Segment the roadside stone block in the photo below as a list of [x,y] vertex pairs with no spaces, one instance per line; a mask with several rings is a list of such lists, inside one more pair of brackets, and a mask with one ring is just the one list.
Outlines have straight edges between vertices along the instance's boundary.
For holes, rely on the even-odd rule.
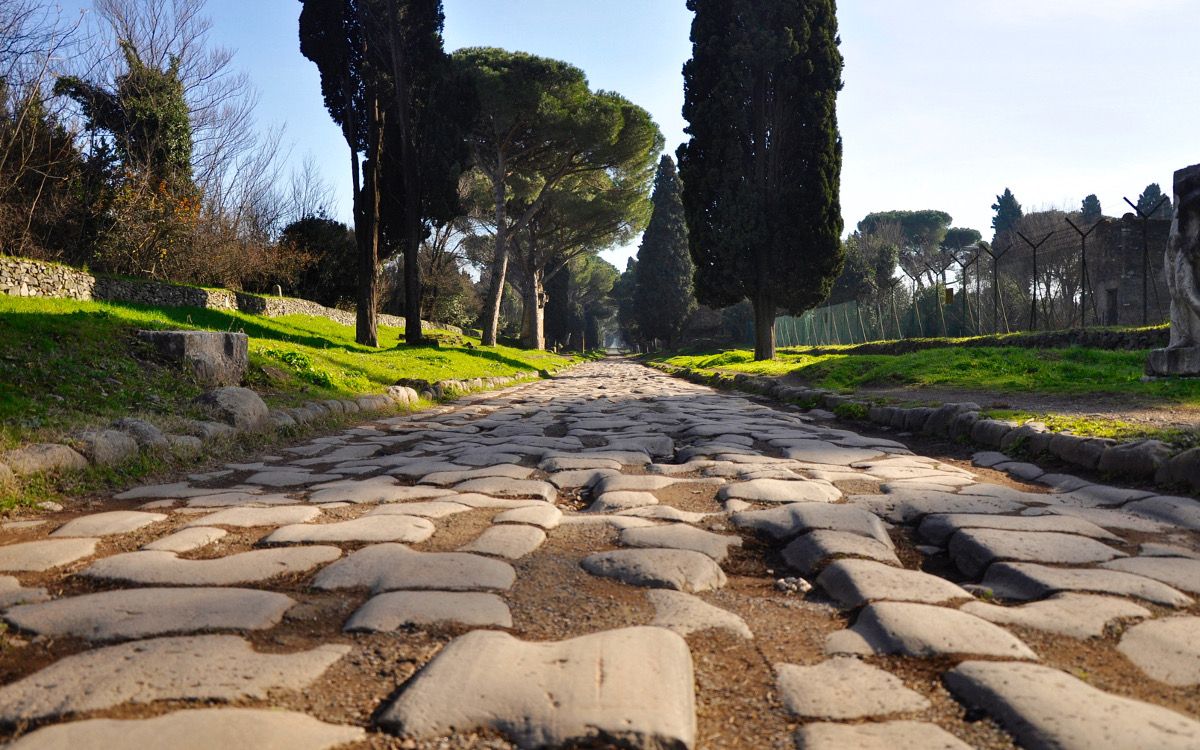
[[26,446],[6,452],[0,457],[14,475],[20,477],[45,472],[65,470],[82,470],[87,468],[89,464],[86,458],[68,446],[57,444],[41,443]]
[[248,366],[248,337],[245,333],[200,331],[138,331],[138,338],[152,345],[163,358],[182,367],[203,385],[235,386],[242,381]]

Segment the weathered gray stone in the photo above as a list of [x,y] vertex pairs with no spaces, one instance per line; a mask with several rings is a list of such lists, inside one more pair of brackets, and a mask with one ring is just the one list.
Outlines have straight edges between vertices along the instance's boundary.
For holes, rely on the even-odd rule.
[[1007,463],[1013,461],[1010,457],[1003,453],[992,451],[982,451],[973,454],[972,459],[973,465],[986,468],[990,468],[1003,463]]
[[351,649],[345,645],[322,645],[308,651],[289,654],[264,654],[255,652],[248,642],[234,635],[197,636],[159,638],[106,647],[63,658],[48,667],[0,689],[0,721],[6,723],[55,717],[71,713],[101,710],[128,703],[141,704],[162,700],[232,700],[242,698],[266,698],[271,689],[303,689]]
[[786,458],[810,463],[848,466],[853,463],[870,459],[882,455],[882,451],[864,448],[848,448],[821,441],[810,441],[812,445],[801,445],[785,448],[783,452]]
[[74,450],[64,445],[45,443],[39,443],[9,451],[0,457],[16,477],[27,476],[39,473],[67,470],[82,470],[88,467],[88,460]]
[[707,518],[717,514],[683,511],[669,505],[662,504],[631,509],[618,512],[617,515],[641,518],[697,524],[701,523]]
[[709,556],[690,550],[666,549],[626,549],[592,554],[581,560],[581,566],[592,575],[615,579],[627,584],[652,588],[668,588],[691,593],[721,588],[726,584],[726,577],[721,569]]
[[1165,443],[1155,440],[1145,440],[1111,446],[1104,451],[1098,465],[1099,471],[1108,474],[1132,477],[1153,477],[1164,464],[1171,458],[1173,451]]
[[222,526],[248,528],[306,523],[320,517],[322,513],[321,509],[308,506],[293,505],[291,506],[275,506],[262,508],[246,507],[233,507],[202,516],[188,523],[187,526]]
[[173,553],[161,551],[141,551],[120,554],[98,560],[80,574],[86,577],[108,580],[118,580],[149,585],[220,586],[260,582],[282,575],[302,573],[342,556],[337,547],[319,546],[308,546],[250,551],[213,559],[195,560],[177,558]]
[[982,582],[983,586],[992,590],[998,597],[1021,601],[1043,598],[1051,594],[1067,591],[1088,592],[1136,597],[1166,606],[1181,607],[1189,606],[1193,600],[1175,589],[1152,579],[1115,570],[1059,568],[1029,563],[994,563],[988,570]]
[[276,709],[210,708],[180,711],[152,718],[128,720],[98,719],[72,722],[43,728],[23,737],[10,746],[10,750],[142,750],[159,746],[176,750],[210,750],[214,748],[254,748],[258,750],[328,750],[363,739],[364,732],[361,728],[326,724],[304,714]]
[[513,479],[527,479],[534,473],[534,469],[514,464],[501,463],[476,469],[434,472],[426,475],[420,480],[420,484],[429,484],[442,486],[455,484],[478,478],[489,477],[501,477]]
[[1054,532],[1032,532],[977,528],[959,530],[950,538],[949,553],[959,570],[971,577],[979,576],[996,560],[1020,561],[1063,564],[1097,563],[1125,556],[1121,552],[1090,538]]
[[1064,433],[1056,433],[1049,443],[1049,451],[1066,462],[1092,469],[1096,469],[1104,452],[1114,442],[1108,440],[1080,437]]
[[493,518],[493,523],[518,523],[534,525],[547,530],[557,527],[562,519],[562,512],[557,508],[547,505],[534,505],[523,508],[519,508],[502,512]]
[[1124,510],[1135,515],[1156,520],[1200,532],[1200,502],[1193,498],[1162,496],[1157,496],[1129,503]]
[[878,602],[864,607],[852,628],[831,633],[826,642],[826,652],[833,653],[873,654],[894,654],[916,657],[971,655],[1003,657],[1013,659],[1037,659],[1036,655],[1025,644],[1002,628],[961,611],[931,605],[902,602]]
[[678,483],[682,480],[667,477],[654,475],[629,475],[620,474],[605,477],[596,484],[593,489],[595,494],[600,495],[611,492],[654,492]]
[[380,594],[373,597],[354,613],[344,626],[346,631],[391,632],[409,625],[426,625],[447,622],[474,627],[489,627],[512,628],[512,618],[507,604],[498,595],[487,593],[431,591],[405,591]]
[[943,546],[955,532],[964,529],[992,529],[1032,533],[1053,532],[1076,535],[1113,542],[1121,542],[1120,538],[1095,524],[1080,518],[1055,515],[1029,516],[1005,516],[990,514],[936,514],[925,516],[918,529],[921,539]]
[[427,553],[414,551],[400,544],[386,543],[368,546],[351,554],[345,559],[324,568],[314,579],[313,586],[319,589],[367,588],[374,593],[395,590],[439,590],[456,591],[489,590],[504,591],[509,589],[515,580],[515,570],[505,562],[477,555],[462,553]]
[[972,440],[976,443],[992,447],[1000,447],[1002,439],[1011,431],[1017,427],[1016,422],[988,419],[981,419],[973,424],[970,435]]
[[424,668],[380,717],[381,726],[404,736],[426,738],[479,728],[495,729],[512,738],[521,748],[583,746],[599,741],[640,748],[693,748],[696,728],[692,662],[685,640],[663,628],[641,627],[601,632],[561,642],[526,643],[499,632],[475,631],[454,640]]
[[0,609],[2,609],[16,605],[42,602],[47,600],[51,597],[44,588],[22,587],[18,579],[12,576],[0,575]]
[[256,430],[265,428],[269,423],[268,415],[269,411],[262,399],[252,390],[234,386],[229,386],[208,391],[196,399],[197,405],[206,410],[217,420],[240,430]]
[[680,549],[691,550],[705,554],[718,562],[722,562],[728,557],[729,547],[742,547],[742,539],[736,536],[722,535],[698,529],[683,523],[675,523],[666,525],[627,529],[621,532],[620,543],[629,547]]
[[0,546],[0,571],[39,572],[66,565],[94,554],[98,539],[50,539],[12,544]]
[[13,626],[40,635],[77,637],[92,641],[130,639],[213,630],[262,630],[276,625],[295,601],[280,593],[235,588],[143,588],[95,593],[15,607],[5,612],[4,619]]
[[1156,474],[1156,480],[1159,484],[1189,487],[1194,490],[1200,490],[1200,447],[1181,452],[1169,460]]
[[922,711],[931,706],[927,699],[906,687],[900,679],[881,669],[868,665],[854,657],[836,657],[813,666],[800,666],[789,664],[775,664],[776,682],[781,700],[788,711],[799,718],[843,720],[878,717],[892,714]]
[[202,385],[235,386],[243,380],[248,364],[248,337],[245,333],[198,331],[138,331],[138,338],[154,346],[159,355],[171,362],[181,366]]
[[175,455],[185,457],[191,457],[199,454],[203,449],[203,442],[197,437],[189,435],[185,435],[167,434],[166,438],[168,446]]
[[795,734],[797,750],[895,750],[899,748],[910,748],[924,750],[969,750],[969,746],[935,724],[915,721],[898,720],[894,721],[858,724],[846,724],[815,722],[803,725]]
[[892,548],[872,538],[852,533],[827,530],[815,530],[794,540],[783,549],[782,556],[789,565],[803,574],[811,576],[819,573],[826,563],[833,559],[846,557],[861,558],[899,567],[901,564]]
[[1177,687],[1200,685],[1200,617],[1168,617],[1135,625],[1122,636],[1118,649],[1145,673],[1156,680]]
[[943,491],[908,488],[897,488],[892,493],[881,495],[856,495],[848,498],[848,503],[881,516],[894,523],[914,523],[926,515],[937,513],[974,513],[993,514],[1012,513],[1024,509],[1026,505],[1018,499],[962,494],[953,494]]
[[658,498],[649,492],[639,491],[610,491],[599,495],[593,503],[588,507],[587,512],[594,513],[603,513],[621,511],[659,504]]
[[516,560],[530,554],[545,542],[546,534],[541,528],[524,524],[503,524],[487,528],[477,539],[458,549],[462,552],[469,552]]
[[1122,560],[1114,560],[1105,564],[1101,567],[1134,574],[1159,581],[1191,594],[1200,594],[1200,560],[1163,557],[1135,557]]
[[427,519],[409,515],[368,516],[336,523],[316,524],[302,523],[283,526],[273,532],[262,541],[268,544],[366,542],[392,542],[417,543],[427,540],[435,533],[435,525]]
[[808,531],[824,529],[853,533],[872,538],[889,547],[894,546],[885,527],[877,516],[863,509],[849,505],[838,505],[822,503],[797,503],[761,511],[745,511],[732,514],[731,520],[735,527],[750,530],[776,540],[788,540]]
[[478,493],[500,497],[513,498],[539,498],[547,502],[554,502],[557,497],[557,489],[550,483],[538,480],[517,480],[498,477],[486,477],[471,480],[458,484],[455,489],[459,492],[466,493]]
[[1095,750],[1099,748],[1120,748],[1124,750],[1183,750],[1200,746],[1200,723],[1165,708],[1108,694],[1056,669],[1039,665],[1008,662],[970,661],[961,664],[944,675],[945,684],[959,700],[994,717],[1022,746],[1031,750]]
[[651,624],[658,627],[663,627],[685,636],[695,632],[712,629],[725,630],[745,639],[753,639],[753,634],[745,621],[736,614],[709,604],[691,594],[665,589],[653,589],[646,592],[647,598],[655,608],[655,617]]
[[76,449],[91,463],[98,466],[112,466],[129,460],[138,455],[138,445],[134,438],[124,432],[109,429],[107,430],[92,430],[81,432],[72,439]]
[[1062,593],[1045,600],[1017,606],[1001,606],[980,601],[967,602],[960,610],[997,624],[1022,626],[1083,639],[1102,636],[1108,623],[1121,619],[1138,619],[1152,616],[1150,611],[1127,600],[1114,597],[1071,593]]
[[141,549],[151,551],[163,551],[177,553],[189,552],[212,543],[226,536],[228,532],[222,529],[202,526],[186,528],[167,536],[144,545]]
[[297,468],[280,468],[257,472],[244,481],[249,484],[277,487],[309,486],[319,483],[325,483],[341,479],[343,475],[337,474],[314,474],[306,470]]
[[455,502],[450,502],[447,495],[447,500],[423,501],[380,506],[367,513],[366,517],[389,515],[407,515],[433,519],[437,519],[472,510],[469,506]]
[[884,600],[928,603],[937,604],[972,598],[971,594],[960,587],[946,580],[924,572],[898,568],[869,560],[843,559],[830,564],[814,582],[845,607],[855,608],[871,602]]
[[50,537],[100,537],[127,533],[166,519],[167,515],[135,511],[109,511],[76,518],[64,524],[52,533]]
[[799,479],[792,481],[773,479],[757,479],[746,482],[739,482],[722,487],[718,494],[718,500],[738,499],[759,503],[834,502],[841,498],[842,492],[829,483]]

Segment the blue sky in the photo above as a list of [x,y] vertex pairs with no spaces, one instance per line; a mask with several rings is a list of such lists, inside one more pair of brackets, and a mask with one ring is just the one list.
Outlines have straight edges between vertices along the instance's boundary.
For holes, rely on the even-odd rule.
[[[990,233],[991,202],[1007,186],[1027,208],[1077,206],[1086,193],[1098,193],[1106,213],[1115,214],[1149,182],[1159,182],[1168,193],[1173,170],[1200,161],[1200,65],[1195,62],[1194,31],[1200,27],[1200,2],[1187,0],[843,0],[838,4],[847,83],[838,105],[845,146],[842,203],[848,230],[869,211],[932,208],[948,211],[958,224]],[[593,86],[618,91],[650,111],[664,132],[670,151],[683,139],[681,67],[689,55],[689,15],[684,0],[445,0],[447,49],[488,44],[567,60],[586,71]],[[301,4],[295,0],[208,0],[215,41],[237,50],[236,64],[249,73],[260,93],[260,123],[285,123],[293,162],[313,153],[326,179],[338,188],[340,215],[349,216],[349,167],[345,146],[322,106],[315,68],[299,55],[296,22]],[[605,253],[619,267],[636,246]],[[62,0],[66,9],[89,6],[88,0]]]

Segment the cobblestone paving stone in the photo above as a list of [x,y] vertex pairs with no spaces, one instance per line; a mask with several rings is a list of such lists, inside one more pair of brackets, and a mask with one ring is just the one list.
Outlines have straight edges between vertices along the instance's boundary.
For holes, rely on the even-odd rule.
[[1200,501],[1121,488],[1029,467],[993,450],[967,460],[959,447],[908,442],[902,433],[855,432],[825,413],[712,391],[618,359],[580,365],[552,380],[472,396],[427,411],[383,418],[190,475],[0,527],[0,740],[19,748],[472,748],[599,747],[650,748],[1193,748],[1200,747],[1200,604]]

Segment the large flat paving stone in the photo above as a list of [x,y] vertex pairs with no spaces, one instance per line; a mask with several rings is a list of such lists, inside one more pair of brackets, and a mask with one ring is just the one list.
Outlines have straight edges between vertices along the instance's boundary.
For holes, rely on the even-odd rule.
[[1145,673],[1156,680],[1177,687],[1200,685],[1200,617],[1168,617],[1138,624],[1126,631],[1119,644],[1118,649]]
[[852,505],[837,505],[822,503],[796,503],[760,511],[746,511],[733,514],[730,519],[736,527],[752,531],[775,540],[786,541],[806,532],[818,529],[832,530],[853,533],[872,538],[889,547],[893,545],[886,528],[878,517],[872,513]]
[[621,490],[606,492],[598,496],[586,510],[591,513],[604,513],[621,511],[656,505],[660,502],[657,497],[650,492]]
[[873,449],[841,447],[830,443],[815,440],[784,449],[784,455],[789,459],[813,463],[846,466],[881,456],[884,452]]
[[718,493],[718,499],[722,501],[736,499],[759,503],[834,502],[841,498],[842,492],[829,483],[802,479],[790,480],[764,478],[725,485]]
[[455,489],[462,493],[475,493],[506,498],[537,498],[551,503],[556,500],[558,491],[555,486],[547,482],[539,480],[520,480],[501,477],[486,477],[469,480],[456,485]]
[[514,464],[501,463],[496,465],[473,469],[433,472],[422,477],[420,481],[421,484],[450,485],[482,477],[502,477],[512,479],[527,479],[534,473],[534,469]]
[[804,725],[796,733],[795,738],[797,750],[890,750],[909,748],[916,750],[969,750],[970,746],[935,724],[923,722],[899,720],[886,722],[855,724],[816,722]]
[[284,594],[247,589],[225,588],[143,588],[101,592],[14,607],[5,612],[4,619],[11,625],[38,635],[77,637],[92,641],[118,640],[215,630],[262,630],[276,625],[295,601]]
[[392,632],[407,626],[452,623],[474,627],[512,628],[512,616],[507,604],[499,596],[490,593],[431,591],[403,591],[380,594],[373,597],[357,610],[345,624],[345,631]]
[[78,517],[64,524],[52,533],[50,537],[100,537],[127,533],[166,519],[164,514],[135,511],[111,511]]
[[789,664],[775,664],[776,682],[780,698],[789,712],[796,717],[809,719],[845,720],[886,716],[893,714],[920,711],[929,708],[930,702],[918,693],[906,687],[900,679],[880,668],[868,665],[853,657],[835,657],[813,666],[801,666]]
[[1182,750],[1200,747],[1200,723],[1165,708],[1105,693],[1066,673],[1041,665],[1006,662],[967,661],[943,675],[945,684],[960,701],[993,717],[1015,738],[1021,747],[1031,750],[1095,750],[1099,748],[1120,748],[1124,750]]
[[119,554],[96,561],[80,574],[86,577],[107,580],[118,580],[147,585],[200,586],[224,586],[260,582],[282,575],[302,573],[341,557],[341,549],[329,546],[306,546],[289,548],[254,550],[219,558],[199,560],[181,559],[167,551],[142,551]]
[[409,515],[390,515],[368,516],[340,522],[321,524],[293,524],[281,527],[270,534],[263,541],[269,544],[299,543],[390,542],[418,543],[427,540],[434,534],[436,527],[427,519]]
[[1044,598],[1050,594],[1071,591],[1134,597],[1170,607],[1187,607],[1194,601],[1190,597],[1167,585],[1146,577],[1120,571],[1102,569],[1059,568],[1030,563],[997,563],[990,566],[982,582],[983,586],[990,589],[1000,598],[1022,601]]
[[143,545],[142,549],[150,551],[164,551],[176,553],[182,553],[195,550],[217,541],[226,536],[228,532],[219,528],[201,526],[182,529],[174,533]]
[[1024,532],[1054,532],[1089,537],[1095,539],[1119,543],[1122,539],[1097,525],[1081,518],[1054,515],[1032,516],[1007,516],[987,514],[956,514],[935,514],[927,516],[922,520],[918,530],[921,537],[928,542],[939,545],[945,545],[952,535],[959,530],[980,528]]
[[694,748],[696,728],[692,659],[686,643],[680,636],[659,627],[636,627],[597,633],[559,642],[529,643],[500,632],[476,631],[457,638],[407,684],[400,696],[380,715],[381,726],[403,736],[426,738],[483,728],[499,731],[524,748],[587,746],[597,742],[635,748]]
[[924,490],[900,490],[888,494],[876,495],[857,495],[848,497],[847,502],[878,515],[894,523],[914,523],[926,515],[946,513],[986,514],[1004,514],[1018,512],[1027,507],[1023,502],[1010,498],[953,494],[948,492]]
[[258,653],[242,638],[226,634],[152,639],[101,648],[66,657],[33,674],[0,689],[0,721],[7,723],[56,717],[71,713],[100,710],[128,703],[142,704],[162,700],[234,700],[242,698],[267,698],[268,691],[282,689],[300,690],[316,680],[326,669],[351,650],[349,646],[323,645],[308,651],[288,654]]
[[1105,563],[1102,567],[1109,569],[1135,574],[1156,580],[1192,594],[1200,594],[1200,560],[1168,557],[1154,557],[1141,556]]
[[180,711],[153,718],[128,720],[96,719],[72,722],[43,728],[23,737],[10,746],[10,750],[146,750],[150,748],[169,748],[173,750],[211,750],[215,748],[253,748],[257,750],[327,750],[363,739],[365,733],[361,728],[328,724],[301,713],[274,709],[209,708]]
[[261,471],[252,475],[245,480],[248,484],[276,487],[286,487],[307,486],[342,479],[342,474],[316,474],[300,469],[284,469],[280,468]]
[[0,574],[0,609],[20,604],[35,603],[46,601],[51,597],[44,588],[36,587],[23,587],[17,578]]
[[322,512],[318,507],[294,505],[292,506],[277,506],[261,508],[247,507],[239,507],[229,508],[202,516],[190,522],[185,526],[221,526],[247,528],[307,523],[321,516]]
[[721,515],[709,513],[684,511],[669,505],[661,504],[617,512],[617,515],[694,524],[699,524],[712,515]]
[[843,559],[828,565],[815,581],[826,593],[847,608],[856,608],[868,603],[878,601],[897,601],[939,604],[974,598],[970,593],[947,580],[924,572],[899,568],[870,560],[854,559]]
[[852,628],[831,633],[826,642],[826,649],[828,653],[873,654],[893,654],[916,657],[971,655],[1002,657],[1013,659],[1038,659],[1028,646],[1007,631],[986,621],[960,611],[931,605],[902,602],[878,602],[864,607]]
[[470,511],[470,507],[461,503],[453,502],[448,498],[444,500],[438,500],[409,502],[380,506],[368,512],[366,516],[395,515],[407,515],[433,519],[444,518],[459,513]]
[[1200,504],[1193,498],[1162,496],[1158,496],[1129,503],[1124,510],[1137,515],[1200,532]]
[[629,475],[619,474],[606,477],[599,481],[594,488],[596,495],[610,492],[654,492],[676,484],[683,480],[668,477],[653,475]]
[[712,605],[691,594],[665,589],[654,589],[646,592],[647,598],[655,608],[655,617],[651,624],[655,626],[669,629],[683,636],[696,632],[712,629],[724,630],[746,639],[753,639],[753,634],[745,621],[736,614]]
[[384,476],[361,480],[344,480],[333,482],[315,489],[309,496],[310,502],[321,504],[336,502],[348,502],[356,504],[368,504],[401,502],[413,500],[430,499],[452,494],[452,491],[438,487],[413,487],[401,486],[393,477]]
[[0,546],[0,571],[23,572],[39,572],[66,565],[94,554],[98,539],[92,538],[85,539],[72,538],[68,539],[51,539],[11,544]]
[[782,550],[782,557],[791,567],[806,575],[816,575],[829,560],[841,558],[862,558],[897,567],[901,564],[893,549],[873,538],[847,532],[824,530],[814,530],[795,539]]
[[592,575],[614,579],[630,585],[654,588],[665,588],[692,593],[722,588],[727,582],[724,572],[711,557],[695,551],[674,549],[626,549],[592,554],[581,560],[581,566]]
[[691,550],[705,554],[717,562],[723,562],[728,556],[730,547],[742,547],[742,538],[735,536],[717,534],[680,523],[657,526],[627,529],[621,532],[619,539],[621,544],[630,547],[680,549]]
[[458,591],[487,590],[505,591],[511,587],[516,578],[514,568],[505,562],[473,554],[416,552],[402,544],[374,544],[355,552],[319,572],[312,583],[318,589],[366,588],[374,592],[397,590],[435,590]]
[[458,549],[462,552],[469,552],[516,560],[533,552],[546,541],[546,532],[540,528],[523,524],[503,524],[490,527],[473,541]]
[[968,576],[978,577],[996,560],[1072,565],[1102,562],[1125,556],[1122,552],[1090,538],[1054,532],[1031,532],[976,528],[960,530],[951,537],[948,550],[957,567]]
[[965,612],[997,624],[1022,626],[1082,639],[1102,636],[1108,623],[1121,619],[1137,619],[1150,617],[1152,613],[1147,609],[1127,600],[1115,597],[1072,593],[1061,593],[1044,600],[1018,606],[1002,606],[979,601],[971,601],[959,608]]
[[499,513],[493,519],[493,523],[499,524],[504,523],[517,523],[533,525],[548,530],[555,528],[560,524],[563,513],[555,506],[539,504],[522,508],[513,509]]

